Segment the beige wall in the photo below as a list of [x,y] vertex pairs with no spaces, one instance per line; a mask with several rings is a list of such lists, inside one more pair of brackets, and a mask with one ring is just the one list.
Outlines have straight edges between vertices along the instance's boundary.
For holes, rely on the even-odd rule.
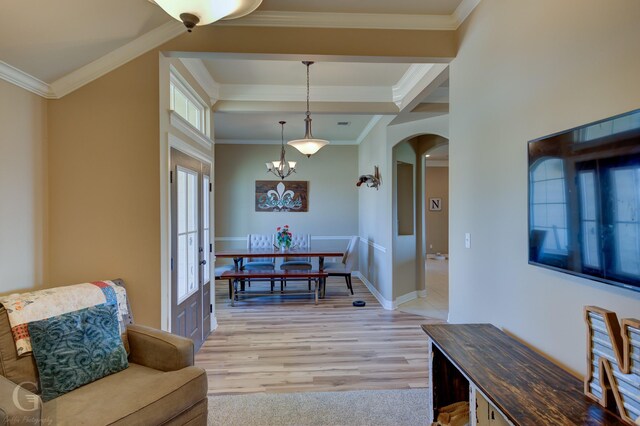
[[[217,209],[215,213],[217,249],[246,246],[246,240],[239,241],[249,233],[270,234],[275,232],[276,227],[288,224],[293,233],[309,234],[313,237],[325,237],[311,241],[314,247],[346,247],[349,237],[358,233],[358,189],[355,184],[357,180],[357,146],[327,146],[309,158],[290,147],[286,151],[286,160],[297,161],[297,172],[286,179],[308,181],[309,212],[303,213],[293,213],[255,212],[255,180],[278,180],[274,175],[268,174],[264,162],[271,160],[278,160],[281,146],[271,145],[216,145],[215,192]],[[323,239],[329,236],[343,238]]]
[[46,100],[9,83],[0,80],[0,201],[0,271],[0,294],[36,288],[43,285],[46,279],[47,265],[46,248],[47,208],[47,132],[46,119],[47,109]]
[[[448,254],[449,216],[449,186],[448,181],[449,167],[431,166],[427,163],[425,170],[425,211],[426,233],[426,253],[432,254],[437,253]],[[442,211],[429,211],[429,198],[441,198]]]
[[49,249],[51,266],[49,285],[63,285],[100,279],[123,278],[128,285],[134,316],[138,323],[160,326],[160,219],[158,82],[158,54],[152,51],[59,100],[49,101],[50,241]]
[[[520,2],[493,0],[483,0],[462,28],[460,51],[450,68],[451,110],[450,166],[451,170],[450,291],[450,319],[455,322],[490,322],[505,329],[581,375],[586,371],[584,305],[594,304],[617,312],[623,317],[640,317],[640,293],[634,292],[528,265],[527,260],[527,141],[536,138],[640,107],[640,57],[637,53],[640,36],[640,2],[633,0],[594,0],[586,2],[580,0]],[[464,232],[471,233],[471,249],[464,249]]]

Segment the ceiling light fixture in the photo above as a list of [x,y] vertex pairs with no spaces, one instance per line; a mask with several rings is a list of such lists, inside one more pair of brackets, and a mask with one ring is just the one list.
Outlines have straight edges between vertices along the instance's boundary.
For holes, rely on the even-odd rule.
[[242,17],[251,13],[261,4],[262,0],[154,0],[155,3],[176,20],[182,21],[189,32],[196,26],[207,25],[219,20],[228,20]]
[[295,167],[297,162],[291,161],[286,161],[285,158],[284,135],[284,127],[285,121],[281,121],[278,123],[282,126],[281,135],[281,153],[279,161],[274,161],[265,163],[268,172],[272,173],[283,180],[291,174],[296,172]]
[[330,143],[329,141],[321,139],[317,139],[313,137],[311,127],[312,118],[310,118],[309,83],[309,67],[315,62],[309,61],[304,61],[302,62],[307,68],[307,106],[305,122],[305,135],[303,139],[300,139],[289,141],[288,144],[294,147],[308,157],[314,154],[324,146]]

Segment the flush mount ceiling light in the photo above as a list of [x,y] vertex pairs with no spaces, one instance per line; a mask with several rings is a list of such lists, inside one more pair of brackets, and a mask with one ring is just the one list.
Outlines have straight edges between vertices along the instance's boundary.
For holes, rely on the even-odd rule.
[[262,0],[154,0],[154,2],[175,19],[183,22],[189,32],[196,26],[207,25],[219,20],[228,20],[242,17],[251,13],[261,4]]
[[297,162],[291,161],[286,161],[285,158],[284,135],[284,127],[285,121],[281,121],[278,123],[282,126],[281,135],[281,152],[279,161],[274,161],[265,163],[268,171],[272,173],[283,180],[291,174],[296,172],[295,167]]
[[314,138],[312,134],[311,125],[312,120],[310,117],[309,84],[309,67],[315,62],[309,61],[304,61],[302,62],[307,68],[307,103],[305,123],[305,135],[303,139],[300,139],[289,141],[288,144],[294,147],[308,157],[314,154],[324,146],[330,143],[329,141],[321,139]]

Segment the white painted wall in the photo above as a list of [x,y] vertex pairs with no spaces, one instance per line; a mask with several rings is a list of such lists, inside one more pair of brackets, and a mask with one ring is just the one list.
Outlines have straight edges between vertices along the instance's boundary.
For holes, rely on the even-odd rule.
[[47,262],[46,250],[47,236],[47,118],[46,100],[25,90],[4,81],[0,80],[0,201],[0,271],[0,294],[21,291],[43,286],[46,278]]
[[[622,317],[640,317],[640,294],[528,265],[527,260],[527,141],[536,138],[640,107],[640,56],[637,51],[640,38],[640,3],[636,0],[567,0],[560,2],[549,0],[523,2],[483,0],[464,25],[459,52],[450,69],[451,98],[450,179],[451,210],[450,251],[450,320],[454,322],[489,322],[503,328],[578,374],[585,373],[586,330],[583,318],[583,306],[593,304],[615,311]],[[464,232],[471,232],[471,249],[464,249]]]

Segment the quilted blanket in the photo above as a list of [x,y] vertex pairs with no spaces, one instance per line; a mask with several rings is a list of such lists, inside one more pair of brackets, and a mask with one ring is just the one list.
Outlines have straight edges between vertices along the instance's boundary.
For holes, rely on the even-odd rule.
[[86,283],[10,295],[0,297],[0,304],[4,306],[7,311],[10,324],[18,355],[24,355],[32,351],[28,327],[30,322],[46,319],[102,304],[117,304],[121,335],[125,330],[125,319],[128,314],[128,308],[125,288],[117,285],[111,281],[95,281],[97,282]]

